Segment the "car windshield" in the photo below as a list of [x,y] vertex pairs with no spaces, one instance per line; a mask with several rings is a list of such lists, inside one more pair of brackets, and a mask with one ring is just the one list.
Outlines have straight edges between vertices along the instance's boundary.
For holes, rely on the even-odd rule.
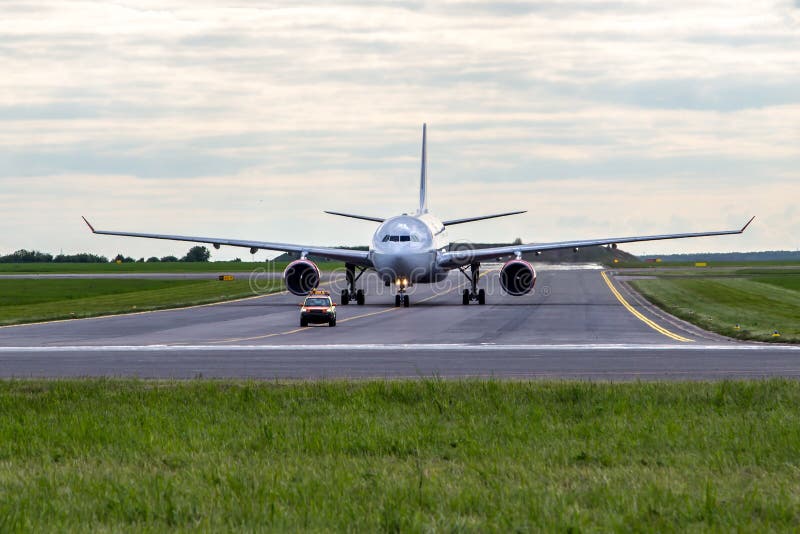
[[308,298],[305,302],[305,306],[326,306],[324,307],[330,306],[330,299],[326,298],[314,297],[316,298]]

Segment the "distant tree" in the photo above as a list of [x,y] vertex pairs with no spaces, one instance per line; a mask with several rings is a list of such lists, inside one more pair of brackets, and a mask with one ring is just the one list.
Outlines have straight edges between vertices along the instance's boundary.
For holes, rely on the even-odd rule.
[[237,258],[234,259],[230,261],[233,263],[241,263],[242,261],[242,259],[237,257]]
[[512,245],[519,245],[523,244],[523,243],[522,239],[518,237],[513,241]]
[[179,261],[177,257],[173,256],[165,256],[160,259],[161,262],[177,262]]
[[47,263],[52,262],[53,258],[51,254],[44,253],[37,251],[30,251],[23,249],[21,249],[10,255],[0,257],[0,263]]
[[140,263],[144,263],[145,261],[145,257],[144,259],[143,257],[139,259],[135,262]]
[[160,262],[160,259],[157,257],[151,257],[147,259],[148,264],[149,263],[156,262]]
[[202,246],[195,246],[190,249],[185,257],[180,261],[189,262],[208,262],[211,256],[210,252],[206,247]]
[[123,256],[125,255],[119,254],[114,258],[113,262],[132,263],[136,261],[132,257],[128,257]]
[[88,253],[77,253],[79,254],[66,255],[60,254],[53,259],[53,263],[107,263],[108,259],[106,257]]

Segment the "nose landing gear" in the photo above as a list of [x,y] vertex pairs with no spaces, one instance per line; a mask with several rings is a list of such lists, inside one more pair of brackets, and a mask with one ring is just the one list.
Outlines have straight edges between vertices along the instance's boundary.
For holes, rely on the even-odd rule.
[[408,294],[406,294],[406,290],[408,286],[408,280],[403,278],[398,278],[396,282],[398,289],[398,293],[395,297],[395,307],[400,307],[401,305],[406,308],[410,307],[410,298]]
[[359,305],[365,305],[365,292],[361,289],[356,290],[355,285],[358,280],[363,275],[367,268],[359,267],[358,266],[359,272],[356,277],[355,272],[356,266],[352,264],[346,264],[346,277],[348,288],[341,291],[341,305],[347,305],[354,300]]
[[486,295],[484,289],[477,290],[477,286],[480,274],[479,271],[480,264],[475,263],[470,265],[470,274],[467,274],[465,266],[459,269],[466,278],[470,281],[471,289],[464,289],[462,296],[462,305],[469,305],[470,302],[477,301],[479,305],[485,305],[486,301]]

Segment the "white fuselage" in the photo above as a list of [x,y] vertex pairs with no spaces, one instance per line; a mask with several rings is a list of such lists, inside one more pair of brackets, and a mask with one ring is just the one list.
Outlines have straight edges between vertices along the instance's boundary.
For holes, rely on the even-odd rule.
[[375,269],[384,281],[392,283],[399,279],[406,280],[410,283],[432,283],[446,276],[446,270],[437,266],[438,252],[446,250],[448,243],[445,227],[441,221],[429,213],[417,215],[403,215],[386,219],[375,232],[370,249],[370,257]]

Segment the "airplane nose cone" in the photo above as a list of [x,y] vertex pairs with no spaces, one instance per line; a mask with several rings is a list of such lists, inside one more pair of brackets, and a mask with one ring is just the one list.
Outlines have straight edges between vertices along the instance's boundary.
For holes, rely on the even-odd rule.
[[401,256],[393,254],[381,253],[376,253],[373,257],[373,263],[377,272],[383,277],[390,277],[393,279],[397,276],[401,276],[405,274],[405,261]]
[[428,254],[398,254],[376,253],[373,256],[373,263],[375,269],[384,280],[395,281],[398,277],[413,280],[425,277],[430,269],[430,259]]

